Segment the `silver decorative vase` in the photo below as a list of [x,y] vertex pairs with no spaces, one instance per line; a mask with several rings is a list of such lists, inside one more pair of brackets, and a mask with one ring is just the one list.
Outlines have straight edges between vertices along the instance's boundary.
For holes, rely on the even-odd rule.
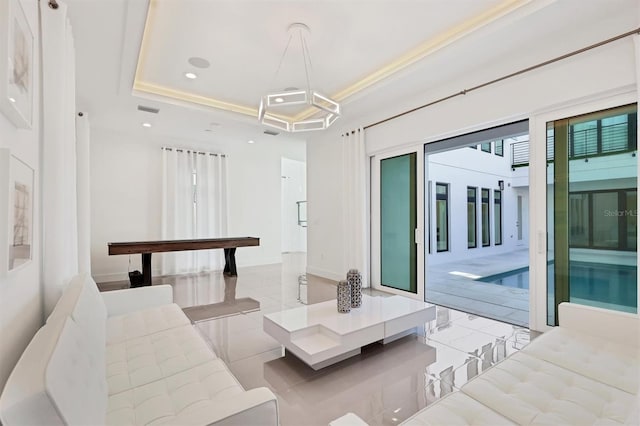
[[337,308],[338,312],[343,313],[349,313],[351,309],[351,291],[350,287],[349,282],[345,280],[338,281],[337,290]]
[[357,269],[350,269],[347,274],[347,281],[350,285],[351,297],[351,308],[359,308],[362,303],[362,277]]

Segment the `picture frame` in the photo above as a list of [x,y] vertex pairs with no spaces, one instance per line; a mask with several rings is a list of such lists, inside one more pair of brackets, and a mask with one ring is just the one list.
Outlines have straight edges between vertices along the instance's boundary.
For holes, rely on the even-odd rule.
[[33,121],[34,85],[34,36],[21,4],[19,0],[2,0],[0,4],[0,110],[16,127],[30,129]]
[[11,154],[9,162],[9,186],[8,191],[9,199],[8,226],[8,250],[7,254],[8,260],[7,271],[11,271],[17,269],[30,262],[33,257],[33,224],[34,217],[33,213],[34,197],[34,170],[27,164]]

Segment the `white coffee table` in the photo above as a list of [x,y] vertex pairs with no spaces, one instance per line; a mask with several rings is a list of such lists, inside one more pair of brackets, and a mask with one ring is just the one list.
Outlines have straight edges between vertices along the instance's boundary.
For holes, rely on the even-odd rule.
[[436,307],[427,303],[397,295],[386,297],[378,296],[374,297],[363,294],[362,306],[345,314],[337,312],[336,299],[316,304],[308,305],[264,315],[263,330],[281,343],[285,348],[316,370],[320,369],[360,353],[362,346],[379,341],[385,344],[416,331],[416,327],[422,327],[427,322],[435,319]]

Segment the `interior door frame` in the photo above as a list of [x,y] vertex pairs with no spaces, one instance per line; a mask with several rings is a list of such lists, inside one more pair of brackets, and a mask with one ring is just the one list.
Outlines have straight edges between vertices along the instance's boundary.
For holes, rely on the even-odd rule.
[[[424,301],[425,251],[424,246],[425,242],[424,235],[425,208],[424,203],[424,145],[421,143],[414,146],[399,149],[387,150],[377,153],[370,158],[371,164],[371,222],[370,226],[371,244],[371,283],[373,289]],[[416,228],[415,232],[416,242],[416,293],[401,290],[381,285],[381,241],[380,228],[381,224],[380,199],[380,164],[383,159],[416,153]]]

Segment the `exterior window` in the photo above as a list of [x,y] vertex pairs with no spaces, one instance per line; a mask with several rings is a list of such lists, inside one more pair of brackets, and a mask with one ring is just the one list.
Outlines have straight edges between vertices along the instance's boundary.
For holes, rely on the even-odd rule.
[[637,203],[637,190],[626,191],[626,199],[625,212],[630,213],[625,216],[626,222],[626,249],[633,251],[637,251],[637,209],[636,211]]
[[436,244],[437,252],[441,252],[448,251],[448,184],[436,183]]
[[476,248],[477,246],[477,189],[472,187],[467,187],[467,211],[468,233],[468,248]]
[[636,113],[622,114],[580,122],[571,125],[569,131],[569,158],[599,155],[611,153],[628,151],[636,149],[637,144],[636,139]]
[[502,196],[501,198],[502,192],[499,190],[494,190],[494,218],[495,224],[494,222],[495,236],[495,245],[502,245]]
[[580,157],[589,154],[593,154],[597,153],[598,128],[599,120],[595,120],[574,124],[576,125],[571,126],[570,135],[570,157]]
[[503,156],[503,150],[504,144],[503,140],[498,140],[500,141],[495,141],[495,146],[494,151],[495,155],[499,156]]
[[569,233],[569,243],[570,247],[587,247],[589,243],[590,223],[591,219],[589,203],[589,195],[586,193],[573,193],[569,195],[569,211],[571,212],[570,216]]
[[491,142],[486,142],[488,143],[482,143],[481,146],[481,150],[488,153],[491,153]]
[[569,193],[569,247],[574,248],[607,249],[613,250],[632,251],[637,250],[637,239],[636,235],[637,221],[637,214],[636,207],[637,189],[623,189],[621,190],[610,190]]
[[475,150],[477,150],[477,145],[473,145],[471,146],[468,147]]
[[481,210],[482,214],[482,243],[483,247],[490,245],[490,214],[489,207],[490,190],[484,188],[481,190],[482,204]]

